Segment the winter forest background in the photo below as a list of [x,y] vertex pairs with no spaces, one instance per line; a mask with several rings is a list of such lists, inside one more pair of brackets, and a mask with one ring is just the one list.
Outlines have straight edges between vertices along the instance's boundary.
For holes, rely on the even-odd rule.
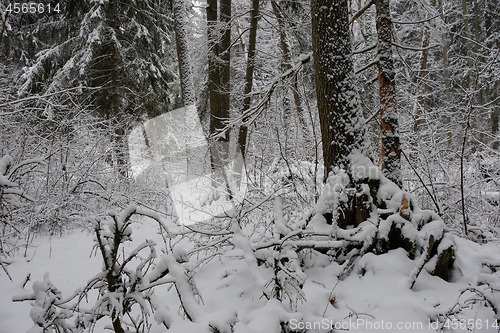
[[[0,0],[0,332],[8,332],[381,332],[500,332],[500,132],[500,4],[495,0],[167,0],[69,0],[34,2]],[[213,214],[192,224],[184,224],[177,205],[179,201],[196,211],[206,209]]]

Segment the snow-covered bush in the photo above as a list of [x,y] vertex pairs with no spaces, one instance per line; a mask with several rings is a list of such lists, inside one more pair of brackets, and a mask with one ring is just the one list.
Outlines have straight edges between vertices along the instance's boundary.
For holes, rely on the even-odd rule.
[[67,322],[66,319],[71,318],[73,314],[71,310],[65,307],[65,305],[69,300],[62,299],[61,293],[51,282],[48,274],[45,274],[43,281],[35,281],[33,285],[33,293],[32,298],[34,300],[30,314],[31,318],[35,324],[29,333],[45,332],[49,333],[54,332],[61,333],[78,332],[77,328],[72,324]]
[[488,152],[471,153],[465,156],[462,174],[460,160],[455,159],[447,160],[440,160],[432,157],[432,151],[422,150],[419,162],[414,163],[414,168],[408,171],[408,187],[419,199],[421,205],[438,212],[452,233],[464,235],[464,219],[467,226],[467,236],[478,242],[486,242],[495,240],[500,231],[500,177],[497,166],[498,158],[496,153]]
[[[163,326],[173,331],[222,332],[244,332],[250,330],[276,332],[306,332],[295,324],[299,322],[328,320],[332,323],[340,322],[347,317],[362,318],[367,289],[352,291],[349,286],[366,283],[365,288],[371,288],[381,281],[404,281],[395,287],[402,298],[419,298],[420,293],[425,293],[429,283],[446,284],[464,288],[441,303],[423,302],[426,314],[419,319],[446,326],[446,318],[467,318],[473,309],[480,309],[482,318],[488,318],[498,312],[498,276],[494,274],[499,265],[494,257],[468,258],[471,252],[480,253],[472,245],[450,234],[435,212],[420,209],[414,197],[386,179],[367,158],[356,155],[351,158],[353,169],[348,173],[342,170],[329,176],[317,205],[310,213],[294,193],[293,184],[267,188],[247,194],[247,203],[238,211],[229,212],[227,217],[188,226],[177,226],[155,213],[136,206],[129,206],[120,213],[110,212],[103,216],[93,218],[96,251],[102,255],[103,270],[90,280],[84,289],[76,292],[74,300],[61,307],[62,297],[56,298],[49,313],[61,321],[55,322],[61,330],[64,325],[78,332],[110,328],[116,332],[146,332],[152,327]],[[164,242],[162,248],[153,241],[132,238],[133,228],[141,228],[149,218],[159,222]],[[352,203],[353,197],[361,203],[362,214],[352,214],[352,224],[339,226],[338,219]],[[472,271],[483,263],[480,274]],[[449,302],[458,298],[456,305]]]
[[[89,280],[85,287],[76,291],[71,297],[63,300],[61,294],[51,283],[46,274],[43,282],[34,282],[32,294],[14,297],[14,301],[33,300],[32,320],[36,323],[31,332],[37,332],[38,327],[44,332],[93,332],[104,327],[112,329],[115,333],[136,332],[149,332],[151,325],[151,317],[153,314],[157,322],[168,328],[175,316],[169,313],[168,306],[159,302],[153,291],[160,286],[167,284],[175,288],[183,313],[180,317],[195,323],[201,315],[197,297],[196,287],[182,263],[186,260],[184,251],[180,249],[173,251],[165,251],[161,257],[157,258],[156,243],[150,240],[146,240],[133,248],[125,250],[125,244],[131,241],[133,216],[145,216],[159,223],[163,232],[169,233],[163,218],[147,210],[131,205],[120,213],[110,211],[106,217],[95,217],[93,223],[95,235],[95,247],[102,257],[103,268],[101,272]],[[220,329],[219,324],[212,322],[214,329]],[[91,299],[95,299],[93,305]]]
[[[425,265],[433,273],[447,280],[449,271],[452,267],[453,261],[453,246],[447,239],[445,233],[446,227],[437,214],[431,211],[420,209],[413,195],[402,190],[382,175],[381,171],[366,157],[359,154],[352,154],[351,159],[352,170],[349,175],[343,170],[339,170],[329,176],[322,194],[316,208],[316,214],[310,222],[311,227],[327,230],[333,239],[341,241],[343,245],[330,252],[339,263],[348,262],[345,273],[349,273],[356,260],[369,252],[380,254],[396,249],[403,248],[411,259],[417,258],[417,265],[412,275],[411,287]],[[427,263],[432,260],[432,267]]]
[[[94,230],[96,237],[96,245],[102,257],[104,267],[102,273],[91,279],[86,289],[94,288],[99,290],[99,296],[92,310],[93,318],[106,317],[111,319],[113,328],[116,333],[125,332],[132,328],[135,332],[147,332],[149,328],[148,320],[150,313],[150,306],[148,302],[151,295],[149,286],[144,284],[145,275],[156,257],[155,243],[147,240],[134,249],[129,255],[121,254],[123,244],[131,239],[131,218],[137,208],[132,206],[121,214],[110,212],[111,222],[97,219],[94,224]],[[131,261],[139,259],[137,267],[131,267]],[[139,255],[143,252],[147,253],[144,258]],[[136,313],[133,312],[136,307],[138,308]],[[94,327],[95,322],[89,326]]]
[[[386,318],[377,310],[394,308],[393,299],[404,300],[419,309],[419,320],[445,325],[446,318],[469,318],[472,311],[480,311],[480,318],[492,318],[498,303],[498,276],[493,272],[500,267],[492,245],[485,254],[479,250],[480,245],[450,235],[432,212],[419,210],[412,197],[381,177],[377,197],[383,198],[386,208],[377,210],[357,226],[343,228],[327,222],[323,215],[340,195],[328,191],[328,187],[339,183],[339,177],[331,176],[314,214],[299,217],[289,214],[288,199],[278,196],[259,202],[234,216],[189,226],[177,226],[156,214],[133,205],[119,213],[111,212],[94,220],[96,250],[102,257],[103,270],[89,280],[84,288],[65,300],[56,290],[43,296],[44,302],[36,301],[36,293],[23,298],[34,300],[34,312],[40,313],[41,309],[50,309],[48,318],[37,316],[34,324],[50,323],[54,329],[72,328],[75,332],[102,331],[106,326],[117,332],[147,332],[150,326],[160,331],[165,327],[174,332],[307,332],[297,326],[297,322],[317,322],[342,323],[347,318],[359,319],[369,317],[375,321]],[[159,252],[160,243],[141,239],[132,239],[138,229],[144,229],[149,218],[159,222],[165,242]],[[437,302],[433,285],[437,288],[449,287],[450,296]],[[444,271],[451,283],[439,278],[439,261],[446,263]],[[450,257],[456,257],[451,270],[448,266]],[[151,235],[151,228],[142,234]],[[256,210],[261,210],[258,215],[251,215]]]
[[29,211],[33,209],[35,200],[25,189],[26,185],[22,182],[26,180],[24,176],[33,172],[43,161],[36,159],[31,159],[15,164],[11,156],[5,155],[0,158],[0,238],[0,253],[2,258],[14,255],[20,248],[29,244],[32,231],[32,225],[25,218]]

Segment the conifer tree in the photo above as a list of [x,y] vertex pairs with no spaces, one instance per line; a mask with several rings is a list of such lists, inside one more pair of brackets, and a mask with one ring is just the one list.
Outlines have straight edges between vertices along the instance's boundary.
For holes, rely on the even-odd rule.
[[[122,1],[110,0],[105,2],[89,1],[80,2],[69,0],[61,4],[61,13],[46,18],[47,24],[38,24],[40,44],[52,46],[37,50],[36,56],[25,69],[21,77],[20,96],[34,93],[49,94],[70,88],[80,87],[82,100],[90,101],[91,106],[113,127],[113,137],[116,144],[114,160],[123,175],[126,175],[126,134],[133,121],[158,115],[168,110],[169,104],[169,94],[168,83],[173,77],[168,67],[170,28],[165,15],[169,9],[155,1],[133,0]],[[57,108],[47,107],[45,114],[49,116],[58,112]]]

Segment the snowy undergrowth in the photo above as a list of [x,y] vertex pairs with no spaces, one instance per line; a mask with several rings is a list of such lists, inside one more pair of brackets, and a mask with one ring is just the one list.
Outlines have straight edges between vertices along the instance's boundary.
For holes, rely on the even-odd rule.
[[[109,288],[103,274],[108,271],[98,253],[89,257],[96,236],[76,232],[66,237],[45,242],[41,239],[32,260],[15,259],[9,266],[14,283],[2,276],[0,314],[2,331],[17,333],[37,326],[27,318],[40,319],[47,302],[65,298],[94,281],[101,281],[80,303],[79,309],[94,309],[92,314],[102,316],[93,327],[97,333],[112,325],[113,309],[123,311],[123,300],[130,296],[140,306],[130,309],[131,317],[144,322],[146,331],[165,332],[167,326],[173,332],[327,332],[333,327],[336,331],[374,332],[430,332],[451,328],[456,332],[499,332],[494,321],[499,319],[500,289],[500,244],[492,242],[482,245],[449,234],[435,213],[419,209],[414,199],[376,172],[367,178],[379,181],[378,191],[372,195],[369,187],[359,186],[356,191],[371,204],[369,218],[355,226],[341,228],[334,223],[328,224],[327,213],[333,214],[350,193],[348,175],[340,171],[328,180],[314,214],[293,215],[288,209],[290,198],[286,191],[256,203],[234,218],[182,228],[134,205],[122,212],[108,215],[102,228],[101,240],[107,239],[110,252],[113,247],[113,230],[123,230],[114,272],[120,275],[120,295]],[[453,260],[445,280],[435,272],[441,254],[451,247]],[[70,319],[61,318],[75,331],[76,312],[63,311]],[[359,158],[354,165],[371,167],[370,161]],[[43,280],[47,271],[54,291],[47,293],[48,279]],[[35,300],[11,303],[14,297]],[[161,234],[155,221],[161,222]]]
[[[197,306],[201,314],[197,323],[186,320],[180,308],[180,303],[174,290],[158,290],[154,294],[163,307],[157,311],[156,319],[171,313],[173,318],[171,328],[172,332],[210,332],[209,323],[233,323],[234,332],[280,332],[283,322],[288,322],[289,327],[299,327],[300,323],[323,323],[324,319],[347,325],[355,321],[365,324],[352,331],[370,331],[369,323],[391,322],[395,325],[399,322],[410,322],[423,323],[425,329],[421,332],[434,332],[427,326],[429,320],[442,319],[444,315],[466,319],[477,319],[493,321],[494,314],[490,308],[470,290],[487,291],[489,287],[481,281],[500,282],[500,278],[485,263],[493,267],[499,264],[498,255],[500,247],[494,244],[480,245],[456,237],[457,248],[456,255],[457,267],[450,283],[423,271],[412,290],[407,287],[408,276],[415,267],[414,263],[401,248],[382,255],[367,254],[357,264],[357,269],[366,271],[363,275],[354,274],[340,281],[336,278],[343,270],[343,266],[331,261],[327,254],[309,253],[304,259],[303,270],[307,277],[302,289],[304,299],[298,305],[295,311],[275,299],[268,300],[262,296],[261,285],[253,276],[252,269],[245,261],[232,251],[205,266],[194,278],[203,303]],[[9,266],[14,282],[7,281],[2,275],[1,327],[4,332],[25,332],[33,326],[29,319],[31,307],[28,303],[11,303],[11,296],[28,293],[34,284],[28,282],[24,289],[20,285],[26,274],[31,273],[31,280],[42,280],[45,272],[50,272],[50,279],[61,291],[63,295],[69,295],[76,289],[86,284],[87,280],[99,271],[100,263],[97,257],[89,257],[92,241],[92,235],[75,233],[66,238],[52,240],[52,244],[41,242],[38,247],[37,255],[29,262],[19,259]],[[149,237],[157,231],[150,223],[136,225],[133,229],[134,238]],[[263,277],[272,278],[271,270],[261,267],[257,270]],[[164,332],[164,327],[152,320],[152,332]],[[454,313],[458,308],[467,306],[459,313]],[[483,332],[497,332],[491,327]],[[48,257],[50,250],[53,256]]]
[[[467,161],[464,165],[463,176],[461,173],[459,160],[453,160],[442,159],[432,155],[435,149],[423,150],[418,153],[424,156],[413,165],[414,169],[409,168],[404,178],[408,180],[408,186],[419,199],[421,205],[440,212],[441,216],[451,231],[456,234],[464,236],[464,212],[468,230],[467,237],[475,241],[482,242],[495,241],[500,234],[500,192],[499,188],[500,174],[497,167],[498,163],[496,156],[489,156],[484,152],[471,153],[467,155]],[[462,188],[464,193],[464,208],[461,201]],[[463,189],[460,185],[463,179]]]

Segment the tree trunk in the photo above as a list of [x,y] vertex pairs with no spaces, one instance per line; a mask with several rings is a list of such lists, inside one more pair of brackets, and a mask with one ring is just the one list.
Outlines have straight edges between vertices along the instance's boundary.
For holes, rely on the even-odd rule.
[[192,69],[189,50],[189,43],[187,35],[188,20],[186,7],[184,0],[173,0],[174,26],[176,41],[178,63],[182,98],[182,103],[185,108],[184,120],[185,134],[186,164],[186,179],[188,179],[196,174],[197,166],[196,168],[197,161],[200,158],[193,148],[192,138],[198,137],[196,132],[197,126],[200,122],[196,107],[196,99],[193,80]]
[[182,102],[184,106],[194,105],[196,101],[193,80],[188,44],[187,31],[188,19],[184,0],[173,0],[174,26],[175,33],[180,80],[182,98]]
[[[249,37],[248,52],[248,56],[246,70],[245,88],[244,92],[245,96],[243,102],[243,113],[250,109],[251,103],[251,98],[250,94],[252,90],[255,63],[257,31],[258,25],[257,26],[259,15],[259,6],[260,0],[252,0],[252,6],[250,26]],[[247,134],[247,126],[241,125],[239,132],[239,146],[243,157],[245,157],[246,150]]]
[[[474,84],[474,88],[477,92],[477,104],[480,108],[476,116],[477,117],[475,121],[478,125],[482,123],[482,118],[485,113],[483,107],[485,103],[484,92],[485,94],[485,87],[479,82]],[[477,0],[474,0],[474,23],[473,21],[474,29],[474,37],[477,42],[481,42],[481,31],[479,22],[480,18],[479,13],[479,5]],[[476,54],[477,56],[476,61],[480,64],[484,63],[484,58],[481,53],[481,50],[477,48],[477,45],[473,45],[477,52]],[[485,134],[483,130],[480,130],[478,134],[479,140],[481,142],[485,142]]]
[[[489,1],[485,3],[484,14],[484,31],[489,35],[498,34],[500,25],[498,20],[500,17],[498,14],[499,10],[498,5],[493,1]],[[498,136],[499,130],[500,106],[497,102],[490,106],[492,109],[490,115],[490,123],[489,125],[493,140],[491,147],[495,150],[499,150],[500,146],[500,137]],[[500,91],[500,81],[497,77],[494,83],[485,87],[486,91],[485,90],[486,103],[490,103],[497,96],[496,92]],[[498,44],[498,38],[493,38],[493,39],[485,43],[487,47],[494,49]]]
[[[422,52],[419,71],[417,79],[417,90],[418,88],[417,97],[418,107],[417,107],[414,126],[415,138],[420,134],[419,132],[421,128],[422,122],[422,115],[425,114],[425,105],[426,101],[424,96],[426,92],[426,83],[425,83],[427,72],[427,65],[429,52],[428,48],[430,44],[430,28],[426,22],[423,27],[423,33],[421,47],[422,45]],[[434,6],[434,0],[431,0],[432,5]]]
[[[229,158],[229,132],[220,133],[225,126],[223,122],[229,118],[230,98],[230,70],[231,48],[231,0],[219,0],[220,10],[217,9],[218,5],[217,0],[207,0],[207,29],[209,52],[209,79],[210,101],[210,135],[219,135],[215,138],[212,138],[210,143],[211,157],[211,167],[214,173],[214,177],[212,181],[214,188],[218,188],[220,185],[224,186],[229,193],[229,197],[232,197],[227,177],[224,171],[224,166]],[[222,36],[219,41],[220,34]]]
[[128,178],[128,154],[126,132],[124,120],[121,114],[122,112],[121,97],[119,91],[120,82],[119,75],[119,69],[118,67],[121,62],[119,50],[113,35],[118,31],[118,0],[110,0],[110,15],[111,19],[110,26],[112,28],[109,42],[111,43],[110,68],[111,112],[111,120],[115,135],[115,145],[114,149],[116,157],[116,163],[119,174],[125,178]]
[[352,57],[352,49],[349,29],[347,0],[311,0],[312,36],[317,100],[322,138],[325,178],[336,167],[342,168],[350,173],[349,155],[357,150],[364,152],[366,145],[365,130],[359,96],[355,89],[355,81]]
[[392,25],[389,4],[389,0],[375,0],[376,10],[377,46],[379,60],[378,65],[379,74],[378,75],[379,84],[381,124],[381,131],[382,145],[381,149],[382,169],[387,178],[400,186],[402,185],[400,163],[400,146],[398,116],[396,108],[397,105],[395,91],[395,72],[392,57]]
[[[230,85],[231,27],[231,0],[220,0],[220,16],[217,15],[217,0],[208,0],[207,15],[209,46],[209,69],[210,107],[211,111],[210,126],[210,135],[218,134],[224,127],[224,121],[229,118],[230,96]],[[212,169],[220,169],[229,156],[229,134],[227,131],[213,141],[212,150]],[[222,28],[222,37],[219,43],[216,27],[219,21]]]
[[[282,69],[284,73],[292,68],[290,48],[287,41],[287,37],[285,24],[283,16],[280,8],[278,4],[273,0],[271,3],[273,11],[278,23],[279,34],[280,38],[280,46],[283,56]],[[296,113],[299,123],[301,132],[305,139],[308,135],[308,129],[306,117],[303,111],[301,104],[301,100],[300,96],[298,92],[298,86],[297,77],[293,75],[291,85],[291,90],[295,107]]]
[[231,0],[220,0],[220,21],[223,31],[220,46],[220,59],[221,63],[220,78],[221,99],[220,112],[217,116],[223,119],[229,118],[230,102],[230,76],[231,44]]
[[464,25],[465,32],[466,36],[467,58],[468,71],[467,78],[467,82],[466,86],[470,88],[473,82],[473,78],[472,73],[474,65],[473,58],[472,41],[472,36],[470,28],[468,15],[467,0],[462,0],[462,6]]
[[[490,120],[491,124],[491,130],[493,138],[492,148],[496,150],[499,150],[500,143],[500,139],[498,134],[499,132],[499,125],[500,111],[500,107],[498,104],[493,106],[493,110],[492,111]],[[498,89],[495,91],[499,91],[500,87],[499,81],[494,86]]]
[[[443,72],[445,88],[445,95],[447,104],[445,109],[446,111],[445,122],[446,120],[447,144],[450,149],[452,145],[453,132],[451,112],[451,83],[449,71],[448,49],[447,45],[446,34],[442,32],[441,36],[442,46],[443,68]],[[438,0],[440,16],[443,23],[445,25],[445,20],[443,4],[443,0]]]
[[210,134],[214,134],[218,124],[215,122],[218,120],[213,118],[218,113],[220,109],[220,79],[219,56],[219,43],[217,34],[218,16],[218,0],[207,0],[207,6],[206,10],[207,20],[208,55],[208,70],[209,88],[210,110],[211,117],[210,118]]

